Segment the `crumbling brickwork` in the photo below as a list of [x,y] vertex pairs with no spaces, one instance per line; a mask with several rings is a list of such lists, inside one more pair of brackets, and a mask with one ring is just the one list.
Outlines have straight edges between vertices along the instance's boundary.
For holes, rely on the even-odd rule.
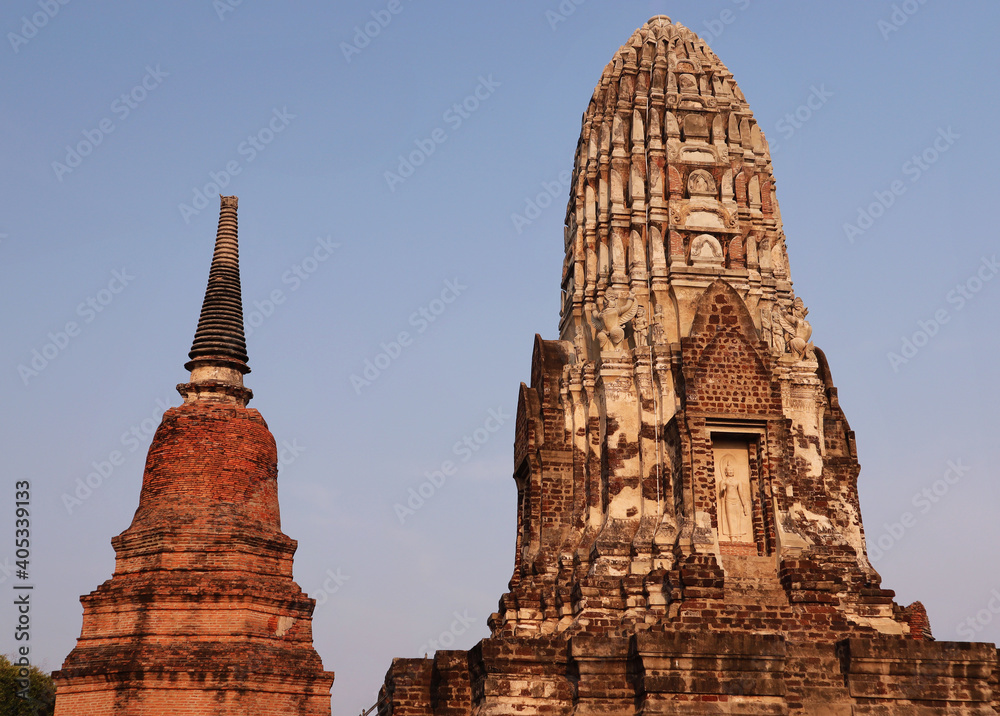
[[805,305],[792,288],[768,145],[732,75],[696,34],[660,15],[639,28],[608,64],[584,115],[566,218],[560,340],[535,339],[529,385],[519,388],[514,450],[518,513],[514,574],[489,623],[491,635],[466,654],[466,670],[456,668],[456,652],[440,652],[428,660],[395,660],[386,677],[379,714],[647,714],[996,714],[997,649],[992,645],[934,642],[923,605],[898,606],[867,558],[857,490],[859,471],[855,443],[823,352],[813,345]]
[[168,714],[207,716],[329,716],[332,673],[325,671],[312,643],[311,615],[315,603],[293,582],[292,569],[296,542],[281,532],[277,488],[276,443],[260,413],[245,406],[251,395],[241,379],[248,370],[243,340],[236,244],[235,197],[224,197],[220,228],[202,317],[188,364],[192,381],[178,387],[186,402],[165,412],[148,451],[138,509],[129,528],[111,540],[117,557],[113,577],[81,600],[85,611],[79,642],[54,677],[57,687],[57,716],[161,716]]

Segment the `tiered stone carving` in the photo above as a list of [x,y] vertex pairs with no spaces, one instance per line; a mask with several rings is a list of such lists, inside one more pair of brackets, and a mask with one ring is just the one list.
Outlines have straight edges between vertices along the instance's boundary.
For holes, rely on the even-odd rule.
[[993,645],[932,642],[922,606],[898,607],[867,558],[857,491],[859,469],[854,442],[823,352],[814,346],[804,303],[793,292],[767,142],[732,75],[696,34],[662,16],[651,19],[620,48],[605,70],[584,115],[567,212],[559,341],[535,339],[530,382],[519,389],[514,456],[518,517],[514,573],[489,623],[492,634],[467,654],[439,651],[433,660],[396,660],[386,677],[379,716],[540,714],[994,714],[997,653]]

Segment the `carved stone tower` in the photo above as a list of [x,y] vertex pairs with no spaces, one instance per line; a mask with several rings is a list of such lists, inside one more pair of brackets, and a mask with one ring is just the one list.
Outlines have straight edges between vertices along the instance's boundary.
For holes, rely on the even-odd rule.
[[57,687],[56,715],[63,716],[160,716],[164,714],[329,716],[333,673],[325,671],[312,643],[311,619],[314,603],[292,580],[292,562],[297,543],[282,533],[279,520],[276,443],[260,413],[246,406],[253,394],[242,382],[249,370],[244,335],[237,239],[237,197],[222,197],[218,234],[202,311],[186,369],[191,371],[190,382],[177,386],[185,402],[165,413],[148,452],[139,505],[129,529],[111,540],[117,554],[114,576],[82,599],[84,611],[81,639],[54,677]]
[[867,558],[857,490],[858,464],[854,441],[823,353],[813,346],[805,305],[793,292],[767,142],[732,74],[694,32],[660,15],[638,29],[607,65],[584,115],[566,218],[560,341],[534,340],[530,386],[522,384],[518,400],[514,469],[519,504],[514,576],[489,624],[492,634],[469,652],[438,652],[433,660],[395,660],[386,678],[379,715],[667,713],[672,714],[991,714],[997,712],[994,645],[933,642],[922,605],[898,606]]

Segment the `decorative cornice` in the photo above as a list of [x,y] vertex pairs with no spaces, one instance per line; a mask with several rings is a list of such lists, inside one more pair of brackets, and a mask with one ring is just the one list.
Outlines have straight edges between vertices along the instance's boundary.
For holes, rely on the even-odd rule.
[[179,384],[175,387],[186,403],[198,401],[215,402],[238,403],[245,406],[252,399],[253,393],[251,389],[224,381],[204,380],[203,381]]

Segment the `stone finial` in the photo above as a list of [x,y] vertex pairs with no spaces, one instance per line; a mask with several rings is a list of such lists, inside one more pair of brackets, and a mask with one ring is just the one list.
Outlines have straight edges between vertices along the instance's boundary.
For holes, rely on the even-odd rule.
[[250,372],[245,341],[239,263],[237,217],[238,198],[234,196],[220,196],[220,215],[214,252],[205,296],[193,343],[185,368],[191,372],[190,382],[177,387],[187,402],[201,400],[238,403],[245,406],[253,394],[243,386],[243,375]]

